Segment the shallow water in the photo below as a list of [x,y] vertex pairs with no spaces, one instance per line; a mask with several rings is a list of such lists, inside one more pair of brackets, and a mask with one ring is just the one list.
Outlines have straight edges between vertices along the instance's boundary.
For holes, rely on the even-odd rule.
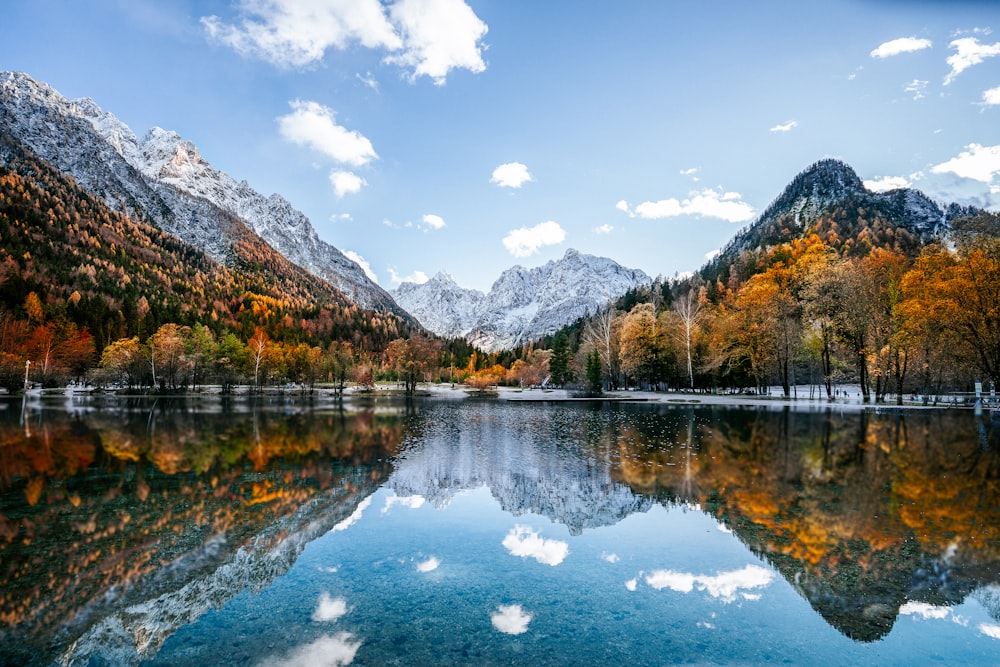
[[1000,435],[990,414],[930,411],[882,414],[656,405],[515,404],[470,400],[348,406],[276,399],[264,403],[160,400],[6,404],[0,412],[0,660],[6,664],[323,665],[588,664],[994,664],[1000,647]]

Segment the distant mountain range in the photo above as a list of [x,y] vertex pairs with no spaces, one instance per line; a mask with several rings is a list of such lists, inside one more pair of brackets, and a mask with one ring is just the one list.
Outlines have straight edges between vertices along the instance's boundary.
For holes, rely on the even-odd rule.
[[516,266],[503,272],[487,294],[458,286],[446,272],[440,272],[424,284],[404,283],[391,292],[398,303],[415,317],[427,329],[442,336],[464,337],[484,351],[510,349],[553,333],[586,314],[595,312],[633,288],[651,283],[651,278],[640,270],[628,269],[609,259],[587,255],[569,248],[562,258],[532,269]]
[[[140,140],[127,125],[89,99],[71,101],[24,73],[0,72],[0,131],[9,157],[22,148],[71,177],[87,192],[140,223],[150,224],[203,251],[227,268],[265,267],[259,279],[280,275],[286,286],[320,279],[363,308],[397,316],[444,337],[463,337],[486,351],[510,349],[552,333],[652,280],[644,272],[623,267],[612,260],[568,250],[561,259],[530,269],[517,265],[503,272],[487,293],[461,288],[445,271],[423,284],[403,283],[390,294],[367,277],[361,267],[319,237],[308,219],[280,195],[265,196],[207,163],[194,145],[173,132],[154,127]],[[953,204],[942,207],[915,189],[901,189],[883,193],[870,192],[850,166],[836,160],[822,160],[799,173],[758,219],[742,230],[699,272],[706,281],[726,280],[734,269],[744,280],[757,269],[752,257],[775,245],[813,233],[846,254],[863,254],[877,245],[913,255],[927,242],[948,236],[953,220],[983,212]]]

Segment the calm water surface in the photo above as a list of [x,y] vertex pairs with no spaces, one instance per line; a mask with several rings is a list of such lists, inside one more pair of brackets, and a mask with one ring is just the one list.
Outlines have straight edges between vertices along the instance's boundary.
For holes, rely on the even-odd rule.
[[1000,420],[967,412],[864,413],[675,405],[516,404],[475,400],[346,406],[298,401],[86,400],[0,403],[0,664],[135,665],[242,665],[941,664],[998,664],[1000,647]]

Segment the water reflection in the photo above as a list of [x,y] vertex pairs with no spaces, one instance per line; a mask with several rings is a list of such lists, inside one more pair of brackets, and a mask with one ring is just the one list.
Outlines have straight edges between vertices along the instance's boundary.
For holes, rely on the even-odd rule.
[[79,662],[94,654],[117,664],[130,664],[155,653],[166,636],[243,590],[261,590],[288,569],[306,544],[351,515],[391,472],[390,460],[402,439],[401,419],[368,411],[350,413],[298,409],[294,406],[199,404],[160,400],[114,402],[97,409],[74,410],[71,414],[39,404],[32,410],[0,411],[0,650],[0,662],[31,664],[55,659],[48,647],[60,646],[64,662]]
[[[0,663],[99,662],[307,664],[322,655],[326,664],[449,663],[587,664],[597,646],[603,659],[658,665],[666,653],[681,661],[802,661],[812,647],[843,651],[844,660],[904,661],[903,653],[863,653],[901,622],[963,624],[989,643],[1000,636],[1000,432],[989,414],[935,411],[879,414],[657,405],[581,406],[429,401],[404,414],[366,409],[349,413],[310,404],[189,403],[160,400],[52,407],[43,401],[0,411]],[[840,633],[811,645],[803,639],[779,648],[780,639],[821,618]],[[819,613],[805,620],[788,598]],[[770,624],[767,634],[754,630],[756,620]]]

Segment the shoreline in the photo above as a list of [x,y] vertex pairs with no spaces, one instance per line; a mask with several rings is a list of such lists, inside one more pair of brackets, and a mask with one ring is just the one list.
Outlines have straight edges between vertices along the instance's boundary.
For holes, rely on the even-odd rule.
[[[435,384],[419,386],[413,397],[424,399],[457,400],[479,399],[529,403],[550,402],[575,403],[655,403],[678,406],[696,406],[717,405],[733,407],[788,407],[800,409],[833,409],[859,411],[977,409],[976,397],[960,396],[945,397],[934,404],[925,404],[920,400],[908,400],[901,403],[864,403],[856,392],[846,391],[832,401],[817,393],[814,397],[787,397],[776,395],[717,394],[684,392],[612,391],[598,397],[575,396],[573,391],[564,389],[501,387],[483,393],[463,385]],[[346,387],[341,397],[332,387],[318,386],[311,389],[298,387],[267,387],[255,393],[244,384],[225,394],[219,385],[208,385],[181,393],[164,395],[147,393],[121,394],[96,388],[65,387],[34,390],[20,394],[6,394],[8,398],[22,397],[27,400],[62,398],[69,400],[86,397],[101,398],[182,398],[245,399],[252,398],[319,399],[325,401],[359,401],[388,398],[402,398],[405,394],[394,384],[377,384],[373,390],[359,390],[355,387]],[[981,409],[990,410],[995,399],[984,395]]]

